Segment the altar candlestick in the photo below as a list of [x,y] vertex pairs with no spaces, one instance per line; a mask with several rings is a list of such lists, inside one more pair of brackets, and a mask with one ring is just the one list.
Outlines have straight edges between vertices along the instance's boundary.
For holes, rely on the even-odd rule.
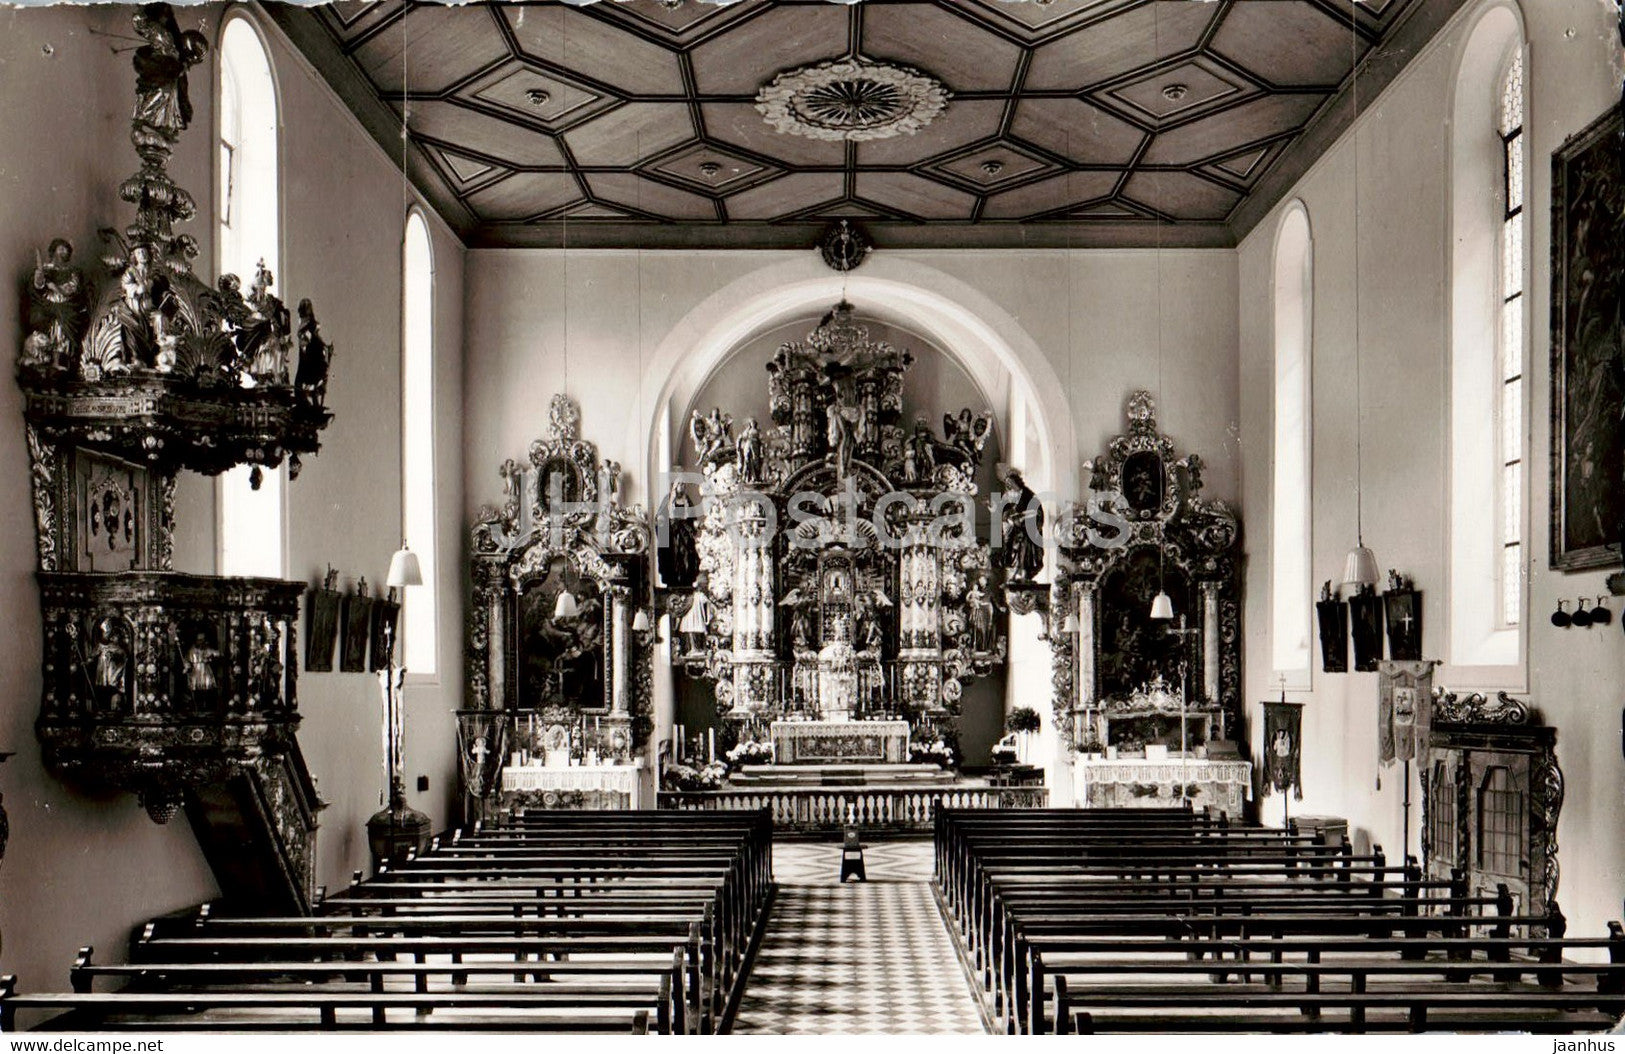
[[708,761],[714,763],[716,758],[715,728],[708,729]]

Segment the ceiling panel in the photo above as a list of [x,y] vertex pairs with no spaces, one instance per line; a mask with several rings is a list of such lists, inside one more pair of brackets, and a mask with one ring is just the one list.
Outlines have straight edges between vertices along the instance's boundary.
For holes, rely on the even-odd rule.
[[1120,172],[1104,171],[1065,173],[1014,189],[994,194],[988,198],[982,214],[987,219],[1019,219],[1051,212],[1107,196],[1112,192],[1121,176]]
[[906,173],[866,172],[859,174],[856,185],[856,196],[908,216],[931,220],[968,220],[976,203],[974,195],[919,176]]
[[772,182],[729,196],[725,201],[728,217],[737,220],[772,220],[805,210],[811,205],[840,199],[843,194],[844,176],[840,173],[798,173],[782,177]]
[[1183,0],[1164,1],[1122,12],[1118,16],[1066,34],[1035,48],[1025,84],[1026,90],[1076,90],[1084,86],[1106,82],[1160,60],[1195,49],[1219,9]]
[[1337,85],[1347,76],[1355,55],[1363,57],[1369,43],[1345,21],[1341,25],[1321,7],[1297,0],[1278,0],[1270,5],[1242,4],[1230,11],[1214,38],[1212,46],[1218,53],[1243,66],[1267,83],[1278,86]]
[[999,38],[979,23],[969,21],[941,8],[916,5],[875,4],[863,11],[862,34],[864,56],[879,60],[888,60],[929,71],[952,91],[1008,90],[1024,49],[1009,40]]
[[928,126],[914,134],[856,144],[859,166],[878,165],[910,165],[954,151],[979,140],[995,137],[999,132],[1005,104],[996,100],[969,100],[954,104]]
[[709,221],[717,219],[717,209],[712,199],[662,184],[631,173],[592,173],[586,177],[594,198],[615,205],[622,205],[643,213],[680,219]]
[[1081,164],[1102,165],[1124,165],[1130,162],[1146,138],[1145,131],[1081,99],[1069,98],[1042,98],[1025,100],[1019,104],[1011,129],[1013,135],[1062,157]]
[[774,158],[792,166],[843,166],[846,152],[844,143],[817,140],[779,133],[765,123],[760,112],[749,102],[731,103],[705,103],[700,107],[707,134],[711,138]]
[[564,139],[577,163],[586,166],[614,166],[631,167],[643,159],[692,138],[694,133],[687,106],[676,103],[629,103],[577,125],[564,134]]
[[495,222],[524,219],[554,209],[579,197],[579,186],[573,177],[565,173],[515,173],[490,186],[469,195],[464,201],[484,219]]
[[1243,145],[1280,135],[1300,127],[1324,101],[1324,96],[1316,94],[1267,95],[1157,135],[1146,151],[1142,161],[1148,164],[1193,164]]
[[413,136],[450,145],[463,153],[500,160],[510,166],[525,167],[562,166],[565,160],[554,139],[545,133],[517,126],[508,121],[469,109],[455,102],[430,100],[411,102],[407,124]]
[[682,95],[683,85],[676,53],[598,19],[581,16],[581,12],[566,7],[539,5],[501,7],[501,15],[506,21],[521,52],[560,69],[581,71],[614,90],[635,95]]
[[[596,244],[644,244],[649,231],[680,245],[686,228],[703,227],[694,244],[785,245],[789,227],[818,226],[829,217],[864,218],[903,244],[1073,244],[1058,228],[1073,223],[1081,239],[1117,223],[1101,244],[1139,243],[1135,227],[1160,213],[1203,245],[1269,206],[1346,122],[1350,56],[1384,48],[1385,61],[1365,63],[1360,89],[1376,92],[1466,0],[1050,0],[740,0],[731,4],[687,0],[562,0],[453,6],[383,0],[306,9],[273,5],[275,18],[393,156],[402,106],[417,154],[411,175],[471,244],[541,244],[568,220],[599,229]],[[858,73],[787,102],[773,125],[758,108],[759,93],[783,73],[812,77],[827,63],[854,58],[918,72],[948,92],[911,130],[883,126],[887,109],[904,112],[921,98],[904,72]],[[862,126],[850,139],[835,125],[829,119]]]
[[1142,171],[1131,176],[1121,194],[1124,198],[1144,205],[1166,216],[1189,220],[1222,220],[1241,198],[1239,193],[1191,173],[1176,171]]
[[485,10],[470,11],[437,5],[418,6],[365,39],[354,51],[353,58],[381,93],[399,95],[406,87],[415,93],[432,94],[446,90],[468,76],[510,55],[499,28]]
[[783,70],[820,61],[846,57],[849,44],[849,13],[845,5],[819,2],[813,3],[768,5],[760,14],[735,24],[727,31],[693,49],[692,59],[697,87],[702,94],[739,95],[754,97],[759,88]]

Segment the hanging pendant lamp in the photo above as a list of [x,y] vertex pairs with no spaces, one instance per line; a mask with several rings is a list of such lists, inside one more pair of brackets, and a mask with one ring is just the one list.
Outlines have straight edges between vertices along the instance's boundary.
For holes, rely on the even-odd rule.
[[576,618],[579,613],[579,606],[577,600],[567,588],[563,588],[557,597],[554,610],[554,619],[561,619]]
[[1354,332],[1354,351],[1356,374],[1356,448],[1357,545],[1348,552],[1342,584],[1355,594],[1375,587],[1379,581],[1378,563],[1374,553],[1363,541],[1363,419],[1361,369],[1360,312],[1360,192],[1358,122],[1360,116],[1358,89],[1358,60],[1354,16],[1351,11],[1351,93],[1353,105],[1351,147],[1353,155],[1353,194]]
[[1171,620],[1175,617],[1171,597],[1165,592],[1160,590],[1153,599],[1150,611],[1150,618],[1157,620]]
[[651,627],[651,623],[648,611],[640,607],[634,616],[631,627],[634,632],[647,632]]

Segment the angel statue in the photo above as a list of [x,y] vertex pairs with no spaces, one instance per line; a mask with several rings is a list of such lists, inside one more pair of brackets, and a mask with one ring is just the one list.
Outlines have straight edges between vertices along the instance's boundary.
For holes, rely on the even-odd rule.
[[29,300],[28,322],[30,331],[24,342],[22,365],[34,368],[63,368],[73,362],[77,344],[89,313],[88,288],[81,270],[72,264],[73,247],[66,239],[57,238],[51,242],[43,259],[36,254],[36,265],[28,288]]
[[136,32],[147,42],[136,50],[133,61],[137,76],[136,103],[132,118],[137,126],[152,130],[171,143],[189,126],[193,112],[188,90],[187,71],[202,61],[208,50],[206,38],[196,30],[181,31],[172,8],[166,3],[146,3],[136,12],[132,21]]
[[944,412],[944,437],[947,445],[963,458],[967,468],[972,468],[980,463],[982,452],[991,429],[991,417],[987,414],[974,415],[969,408],[963,408],[957,416]]
[[712,465],[721,459],[721,455],[733,446],[732,423],[731,415],[724,414],[719,408],[713,408],[709,415],[702,415],[697,408],[692,412],[689,427],[690,434],[700,465],[704,468]]
[[760,481],[762,477],[763,461],[763,439],[756,418],[747,418],[744,429],[736,442],[737,460],[740,479],[746,482]]

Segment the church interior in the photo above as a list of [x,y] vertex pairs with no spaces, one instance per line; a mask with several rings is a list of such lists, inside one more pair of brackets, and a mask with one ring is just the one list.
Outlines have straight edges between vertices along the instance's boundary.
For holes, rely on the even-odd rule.
[[0,320],[17,341],[15,384],[0,385],[0,589],[13,629],[0,636],[0,1031],[447,1029],[674,1034],[1607,1031],[1625,1012],[1625,124],[1625,6],[1617,0],[546,0],[453,6],[412,0],[37,6],[0,10],[0,255],[16,281]]

